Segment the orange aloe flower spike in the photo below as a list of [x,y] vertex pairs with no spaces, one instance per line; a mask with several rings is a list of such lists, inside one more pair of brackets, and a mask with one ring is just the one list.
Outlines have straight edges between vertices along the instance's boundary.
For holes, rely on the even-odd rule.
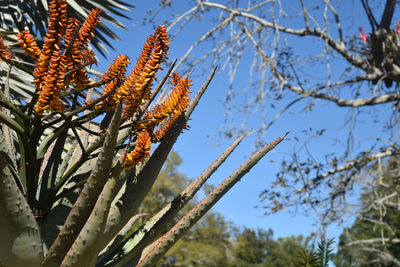
[[[150,56],[146,63],[138,74],[132,73],[121,87],[117,96],[124,95],[128,96],[124,99],[125,106],[123,112],[122,120],[125,121],[132,117],[142,103],[144,101],[148,99],[150,95],[150,90],[156,72],[161,69],[160,64],[167,59],[167,50],[169,49],[168,36],[165,26],[159,26],[155,31],[154,37],[149,39],[154,42]],[[150,45],[145,45],[144,49]]]
[[156,30],[155,32],[157,44],[158,45],[157,49],[161,50],[163,52],[162,55],[162,62],[164,62],[169,58],[167,58],[169,47],[169,38],[167,30],[165,26],[163,25],[159,25]]
[[173,80],[170,82],[175,85],[169,94],[162,103],[158,104],[150,111],[146,111],[142,123],[136,125],[136,130],[144,130],[152,132],[157,125],[162,124],[158,130],[154,133],[153,137],[153,141],[156,142],[160,140],[169,130],[173,125],[181,113],[185,110],[188,105],[190,101],[188,94],[190,93],[189,89],[191,85],[190,82],[192,80],[184,79],[176,73],[172,75]]
[[113,62],[109,67],[104,75],[101,77],[101,81],[105,82],[109,82],[114,79],[119,77],[120,79],[124,77],[125,75],[127,65],[130,63],[128,56],[124,55],[119,55]]
[[[74,69],[74,65],[72,57],[72,53],[73,45],[77,35],[79,29],[78,28],[80,24],[80,21],[74,18],[69,18],[68,21],[65,34],[64,41],[65,50],[64,53],[65,57],[63,57],[62,67],[66,70],[63,71],[66,73]],[[66,77],[65,78],[65,83],[66,87],[68,87],[71,79],[71,74]]]
[[18,40],[17,38],[18,43],[23,50],[24,50],[24,54],[33,58],[34,59],[38,59],[41,53],[41,51],[38,46],[35,40],[34,41],[34,36],[31,34],[29,30],[25,30],[17,34]]
[[147,38],[147,39],[146,43],[145,43],[140,55],[134,68],[120,88],[119,88],[114,97],[116,102],[120,101],[123,97],[125,97],[134,85],[139,76],[147,62],[148,61],[152,51],[152,47],[154,46],[154,36],[152,35]]
[[10,50],[6,44],[5,45],[4,40],[1,34],[0,35],[0,59],[3,60],[10,60],[13,56],[12,52]]
[[[104,74],[100,80],[107,83],[103,90],[102,96],[110,93],[108,97],[103,100],[102,104],[94,107],[94,109],[98,109],[103,108],[106,110],[113,110],[118,102],[116,101],[114,96],[117,90],[121,85],[122,82],[125,78],[126,67],[128,63],[130,63],[128,56],[124,55],[119,55],[109,67],[105,74]],[[96,99],[87,102],[86,104],[89,104]]]
[[38,115],[42,115],[43,111],[49,110],[60,113],[63,112],[62,102],[59,100],[60,96],[60,93],[64,86],[64,69],[59,66],[62,61],[62,56],[58,51],[54,51],[50,62],[46,77],[44,78],[44,82],[38,99],[36,105],[35,109]]
[[180,114],[172,114],[154,133],[152,137],[153,137],[153,142],[158,142],[168,133],[180,116]]
[[38,92],[42,89],[44,79],[54,50],[60,51],[61,41],[65,33],[65,27],[67,20],[66,16],[67,10],[67,5],[66,0],[54,0],[49,3],[49,18],[48,29],[43,46],[41,53],[38,60],[37,66],[34,71],[34,83]]
[[81,46],[80,49],[82,49],[82,46],[86,46],[87,44],[90,40],[90,38],[94,36],[94,31],[97,25],[97,24],[101,22],[100,17],[100,15],[102,11],[99,9],[93,9],[91,11],[79,30],[77,38],[79,46]]
[[74,33],[77,35],[77,32],[75,33],[76,29],[79,27],[80,21],[77,19],[73,18],[69,18],[68,21],[66,28],[66,30],[64,40],[65,47],[67,48],[71,45],[71,41],[73,43],[76,37],[75,35],[74,37]]
[[93,35],[94,37],[94,32],[95,28],[100,21],[100,16],[101,10],[97,9],[93,9],[83,23],[78,32],[76,37],[71,45],[71,51],[68,55],[67,65],[70,70],[77,69],[72,75],[73,76],[67,79],[67,84],[69,84],[70,80],[75,83],[77,88],[81,88],[85,86],[89,83],[89,78],[84,68],[86,63],[92,64],[96,61],[94,57],[88,48],[88,43]]
[[124,166],[124,170],[129,170],[140,162],[142,162],[147,158],[148,158],[150,154],[151,144],[151,137],[149,133],[145,131],[143,131],[138,133],[135,147],[126,157],[123,164]]
[[167,117],[173,114],[181,114],[188,105],[190,100],[189,97],[190,90],[191,83],[190,85],[191,80],[182,78],[178,73],[174,73],[171,78],[173,78],[171,82],[174,86],[169,94],[163,102],[155,106],[153,110],[149,112],[148,116],[154,118],[162,123]]

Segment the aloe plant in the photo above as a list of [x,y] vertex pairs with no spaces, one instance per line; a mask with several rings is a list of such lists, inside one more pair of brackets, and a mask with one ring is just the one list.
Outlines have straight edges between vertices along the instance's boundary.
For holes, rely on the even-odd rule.
[[[132,231],[132,225],[142,216],[138,212],[139,207],[150,190],[175,142],[182,131],[187,128],[187,123],[194,109],[213,78],[215,68],[192,99],[189,98],[191,80],[176,73],[172,73],[173,63],[157,85],[153,86],[157,73],[167,58],[169,46],[168,34],[164,26],[159,26],[147,40],[134,68],[128,76],[126,72],[130,59],[124,55],[118,56],[101,77],[96,79],[88,75],[88,67],[94,60],[94,54],[88,45],[100,19],[101,11],[97,9],[92,11],[83,23],[66,17],[66,0],[52,0],[49,6],[49,19],[46,37],[42,47],[36,44],[34,37],[29,31],[20,32],[17,37],[21,49],[36,62],[33,71],[21,68],[16,57],[2,39],[0,39],[0,65],[7,75],[2,77],[2,89],[0,93],[0,238],[0,266],[121,266],[126,264],[150,267],[237,182],[267,153],[282,141],[285,136],[280,137],[258,151],[203,199],[164,235],[162,231],[234,150],[248,133],[238,139],[175,199],[156,214],[152,216],[136,231]],[[34,96],[21,105],[10,89],[9,78],[14,68],[30,75],[36,90]],[[169,78],[172,86],[168,93],[164,85]],[[92,93],[102,89],[102,95],[91,97]]]

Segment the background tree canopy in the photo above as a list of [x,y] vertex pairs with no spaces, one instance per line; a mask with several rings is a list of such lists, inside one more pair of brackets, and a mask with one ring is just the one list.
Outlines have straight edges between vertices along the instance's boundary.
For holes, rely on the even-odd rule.
[[339,248],[335,262],[337,266],[400,266],[400,231],[399,196],[400,162],[398,157],[393,157],[382,165],[375,165],[365,174],[370,180],[370,184],[366,185],[361,196],[361,209],[353,225],[349,228],[345,228],[340,238]]

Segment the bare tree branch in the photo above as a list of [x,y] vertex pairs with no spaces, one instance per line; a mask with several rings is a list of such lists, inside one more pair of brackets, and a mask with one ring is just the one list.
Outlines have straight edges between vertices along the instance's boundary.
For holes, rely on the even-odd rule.
[[362,250],[366,251],[375,252],[377,256],[386,262],[396,264],[393,266],[400,266],[400,261],[393,257],[392,255],[387,252],[378,249],[372,248],[362,248]]
[[244,17],[253,20],[258,23],[264,27],[274,29],[278,31],[299,36],[304,36],[308,35],[318,37],[324,40],[330,46],[342,55],[347,61],[353,65],[358,67],[365,71],[369,70],[369,64],[359,58],[352,55],[346,48],[344,42],[336,42],[331,36],[324,32],[319,29],[294,29],[287,27],[280,26],[265,20],[259,17],[244,11],[235,10],[227,7],[221,4],[210,2],[202,2],[203,6],[215,7],[228,12],[232,14],[232,15]]
[[347,171],[357,166],[360,168],[364,165],[375,159],[380,158],[390,157],[395,155],[399,155],[400,151],[396,150],[395,151],[392,147],[388,147],[386,151],[373,154],[369,156],[366,156],[360,157],[350,161],[346,164],[339,167],[337,167],[326,172],[314,178],[307,183],[303,188],[299,189],[298,189],[297,193],[301,193],[306,191],[309,188],[315,184],[319,183],[320,181],[337,173]]
[[[380,238],[372,238],[374,239],[359,240],[353,241],[346,244],[346,246],[353,246],[355,245],[366,244],[381,243],[382,241],[382,239]],[[385,242],[394,244],[399,243],[400,243],[400,239],[398,238],[392,238],[394,239],[389,238],[385,238]]]

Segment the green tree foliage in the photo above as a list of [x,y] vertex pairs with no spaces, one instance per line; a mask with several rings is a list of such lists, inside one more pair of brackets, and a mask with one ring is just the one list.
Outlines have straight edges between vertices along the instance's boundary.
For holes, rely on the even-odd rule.
[[300,235],[296,237],[292,236],[283,238],[273,239],[273,232],[270,228],[268,231],[261,229],[256,230],[245,228],[237,237],[237,244],[236,253],[237,261],[235,266],[246,266],[273,267],[284,266],[293,267],[298,266],[299,261],[298,252],[307,247],[307,239]]
[[383,167],[377,165],[366,175],[371,175],[372,181],[376,181],[369,187],[366,187],[361,197],[361,210],[354,223],[350,228],[345,228],[340,237],[339,249],[335,260],[336,266],[353,266],[372,267],[378,266],[382,267],[399,266],[400,262],[400,211],[399,199],[400,187],[399,183],[400,179],[400,157],[395,157],[388,161]]
[[184,237],[168,252],[159,266],[232,266],[235,260],[234,256],[233,243],[231,239],[231,230],[232,224],[226,221],[222,215],[213,211],[207,215]]
[[272,238],[273,234],[271,230],[267,231],[260,229],[255,230],[246,228],[237,238],[238,245],[237,252],[237,256],[239,261],[239,265],[258,264],[262,263],[266,260],[267,252],[268,251],[264,244],[268,243]]

